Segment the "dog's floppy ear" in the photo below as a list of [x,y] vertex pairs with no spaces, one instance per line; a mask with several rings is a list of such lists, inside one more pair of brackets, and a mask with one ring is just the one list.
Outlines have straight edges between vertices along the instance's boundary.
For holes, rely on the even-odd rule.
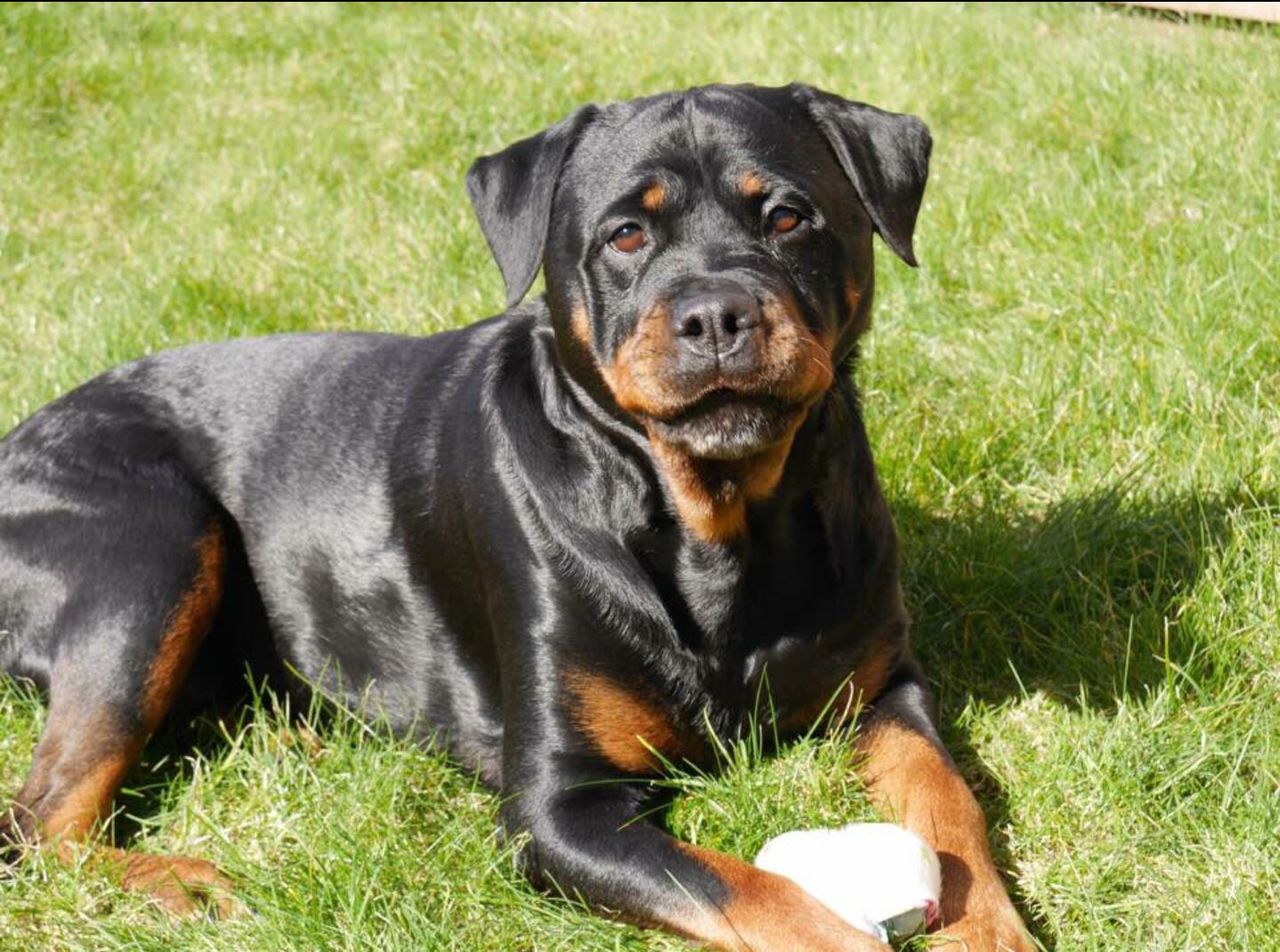
[[853,102],[807,86],[796,85],[791,88],[830,143],[845,173],[852,183],[879,234],[897,255],[913,267],[917,264],[913,251],[912,237],[926,182],[932,140],[926,125],[914,116],[884,111],[863,103]]
[[519,303],[532,285],[542,261],[548,229],[552,201],[560,172],[575,141],[596,114],[596,107],[586,106],[564,120],[533,136],[517,142],[497,154],[476,159],[466,175],[466,186],[482,230],[505,280],[508,309]]

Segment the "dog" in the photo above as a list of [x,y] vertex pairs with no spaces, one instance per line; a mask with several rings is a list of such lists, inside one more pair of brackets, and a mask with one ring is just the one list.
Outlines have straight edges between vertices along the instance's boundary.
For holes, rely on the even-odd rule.
[[[884,950],[787,880],[732,857],[678,841],[649,819],[649,783],[667,762],[715,766],[713,738],[740,737],[755,715],[781,737],[857,715],[857,763],[877,804],[936,848],[943,865],[942,928],[973,951],[1033,948],[990,856],[983,813],[938,739],[927,683],[910,650],[893,523],[877,479],[851,373],[873,302],[873,233],[910,265],[932,141],[924,123],[798,84],[786,87],[714,86],[589,107],[471,166],[465,185],[506,286],[506,312],[468,327],[423,338],[365,334],[303,334],[190,346],[146,357],[103,374],[41,409],[0,443],[0,665],[47,695],[50,712],[27,779],[3,817],[7,842],[72,848],[90,837],[145,743],[171,712],[214,703],[243,689],[248,671],[305,687],[442,749],[503,796],[503,829],[528,835],[522,858],[533,883],[565,889],[618,916],[730,950]],[[208,862],[98,848],[126,888],[146,891],[179,915],[228,898],[230,883]],[[546,294],[525,301],[541,269]]]

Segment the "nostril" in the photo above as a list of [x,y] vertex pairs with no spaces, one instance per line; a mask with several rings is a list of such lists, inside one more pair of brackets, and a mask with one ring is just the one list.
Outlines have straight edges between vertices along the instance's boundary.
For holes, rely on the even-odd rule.
[[691,337],[698,337],[702,335],[704,331],[702,320],[696,316],[690,315],[684,319],[680,327],[680,336]]
[[670,312],[670,333],[700,354],[704,350],[726,351],[744,338],[744,331],[760,323],[759,307],[749,294],[712,288],[698,290],[681,296]]

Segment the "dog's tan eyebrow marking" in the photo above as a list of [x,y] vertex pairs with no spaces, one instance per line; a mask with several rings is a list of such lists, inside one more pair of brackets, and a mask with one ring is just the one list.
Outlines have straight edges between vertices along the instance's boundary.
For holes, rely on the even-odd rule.
[[646,187],[641,199],[642,206],[646,211],[655,212],[661,210],[666,202],[667,194],[665,185],[661,182],[654,182]]
[[746,198],[757,198],[764,194],[765,184],[761,176],[755,170],[748,170],[739,177],[738,185],[741,192]]

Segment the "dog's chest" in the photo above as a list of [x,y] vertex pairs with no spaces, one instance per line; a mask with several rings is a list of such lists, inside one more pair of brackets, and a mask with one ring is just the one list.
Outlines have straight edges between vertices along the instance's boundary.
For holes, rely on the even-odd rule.
[[700,552],[686,556],[667,602],[685,657],[671,685],[688,730],[738,738],[755,727],[765,726],[785,734],[804,730],[828,714],[841,715],[874,698],[885,685],[901,657],[906,635],[906,618],[895,579],[885,580],[878,560],[867,555],[862,571],[840,573],[834,568],[822,538],[816,533],[759,547],[756,559],[743,559],[731,553]]

